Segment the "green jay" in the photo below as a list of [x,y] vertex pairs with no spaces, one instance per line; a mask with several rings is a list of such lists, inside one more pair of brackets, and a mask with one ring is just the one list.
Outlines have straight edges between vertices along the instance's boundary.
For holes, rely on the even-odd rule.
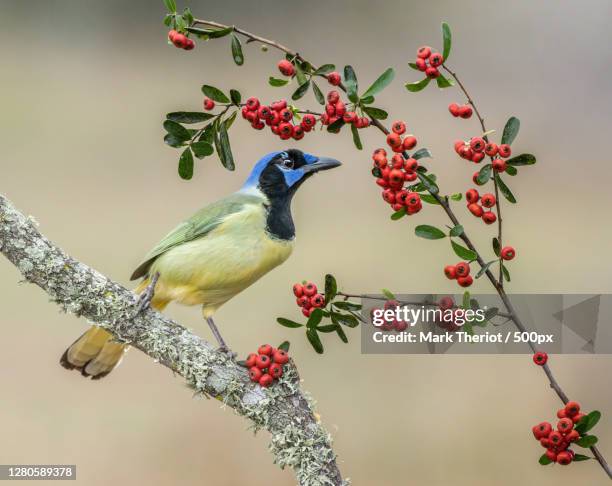
[[[227,351],[227,347],[211,317],[219,307],[287,259],[292,252],[295,236],[295,228],[291,213],[291,201],[298,188],[315,173],[339,166],[340,162],[334,159],[315,156],[295,149],[284,151],[270,153],[257,162],[240,190],[201,209],[169,233],[147,254],[142,263],[133,273],[131,280],[142,279],[135,291],[142,295],[149,293],[150,306],[161,311],[172,301],[187,305],[202,305],[202,312],[221,348]],[[92,326],[65,351],[59,362],[67,369],[79,369],[84,376],[98,379],[108,375],[119,363],[128,345],[115,342],[111,334],[98,326]]]

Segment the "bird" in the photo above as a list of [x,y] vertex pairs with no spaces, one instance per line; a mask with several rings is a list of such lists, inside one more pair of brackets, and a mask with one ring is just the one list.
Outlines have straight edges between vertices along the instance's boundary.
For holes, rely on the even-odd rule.
[[[292,148],[270,153],[258,160],[240,190],[202,208],[167,234],[144,258],[131,276],[131,280],[142,279],[135,290],[143,303],[162,312],[170,302],[193,306],[201,304],[203,316],[223,351],[230,352],[213,319],[213,315],[225,303],[273,269],[287,260],[294,248],[295,228],[291,212],[292,198],[303,183],[317,172],[335,168],[342,164],[336,159],[317,156]],[[60,364],[65,368],[79,370],[83,376],[98,380],[109,374],[120,362],[128,346],[114,340],[112,334],[98,326],[93,325],[61,355]]]

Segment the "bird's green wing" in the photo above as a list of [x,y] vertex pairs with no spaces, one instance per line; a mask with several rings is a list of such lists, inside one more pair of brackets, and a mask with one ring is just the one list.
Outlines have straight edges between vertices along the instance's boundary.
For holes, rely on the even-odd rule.
[[182,244],[198,238],[204,237],[223,222],[225,218],[232,214],[239,212],[248,204],[255,204],[263,202],[260,197],[238,193],[233,194],[203,208],[197,212],[187,220],[183,222],[163,238],[146,256],[143,262],[134,272],[131,277],[131,281],[146,276],[149,269],[155,259],[170,249]]

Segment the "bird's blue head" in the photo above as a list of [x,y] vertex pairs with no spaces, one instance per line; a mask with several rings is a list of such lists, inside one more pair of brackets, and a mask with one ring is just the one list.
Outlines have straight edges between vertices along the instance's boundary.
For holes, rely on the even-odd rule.
[[257,162],[248,178],[243,186],[243,190],[258,189],[271,201],[281,201],[289,203],[293,195],[303,182],[317,172],[340,166],[340,162],[334,159],[314,156],[296,149],[290,149],[285,151],[270,153]]

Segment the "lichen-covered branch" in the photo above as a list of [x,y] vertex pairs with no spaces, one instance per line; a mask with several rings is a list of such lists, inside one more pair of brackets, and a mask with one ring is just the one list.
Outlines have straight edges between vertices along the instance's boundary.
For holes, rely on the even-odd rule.
[[342,485],[348,483],[342,479],[331,444],[331,438],[319,422],[308,397],[300,388],[297,370],[291,364],[278,384],[265,390],[249,381],[246,370],[184,327],[152,309],[135,314],[137,295],[91,268],[73,259],[39,233],[33,219],[23,215],[4,197],[0,194],[0,252],[20,270],[26,280],[39,286],[64,310],[83,317],[113,333],[117,340],[128,343],[183,377],[196,392],[217,398],[250,421],[254,430],[265,429],[271,433],[270,447],[276,463],[282,468],[289,466],[294,469],[298,483],[305,486]]

